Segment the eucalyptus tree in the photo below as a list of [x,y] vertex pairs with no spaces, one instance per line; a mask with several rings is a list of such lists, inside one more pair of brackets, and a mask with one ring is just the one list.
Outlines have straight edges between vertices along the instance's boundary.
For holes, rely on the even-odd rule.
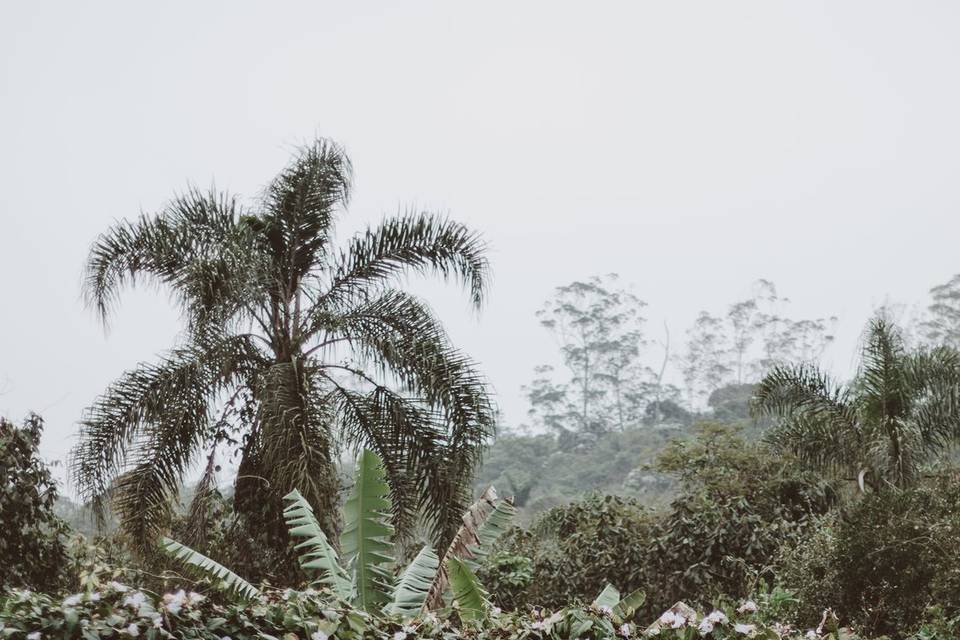
[[571,375],[566,383],[554,382],[550,367],[537,367],[538,376],[526,390],[531,406],[530,414],[544,425],[562,431],[601,433],[613,429],[622,430],[629,424],[638,422],[647,399],[647,391],[656,375],[641,363],[641,352],[647,343],[643,335],[643,308],[647,305],[627,288],[619,286],[617,274],[608,274],[558,287],[553,296],[537,313],[540,323],[554,334],[559,344],[561,359]]
[[461,283],[475,308],[480,308],[488,291],[489,267],[482,238],[465,226],[431,213],[408,212],[385,220],[337,246],[334,222],[345,212],[351,191],[352,165],[341,147],[325,139],[302,147],[251,207],[228,195],[191,190],[172,199],[159,213],[117,223],[95,240],[86,263],[84,297],[106,324],[124,286],[146,283],[168,289],[183,315],[184,329],[180,344],[157,360],[122,374],[85,412],[71,464],[72,476],[85,497],[101,503],[109,494],[125,531],[142,545],[157,537],[185,474],[202,454],[209,460],[201,487],[208,487],[223,449],[232,446],[239,459],[234,505],[240,514],[272,513],[282,534],[282,496],[295,488],[303,492],[332,541],[339,537],[337,452],[367,447],[382,457],[391,487],[394,525],[408,529],[422,513],[438,543],[451,537],[467,504],[471,474],[494,427],[494,411],[486,383],[471,359],[457,349],[427,303],[397,287],[408,274],[434,275]]
[[864,335],[860,365],[853,381],[844,386],[811,364],[779,365],[768,373],[758,386],[753,399],[753,409],[756,415],[772,417],[777,423],[770,437],[773,444],[796,454],[802,462],[827,471],[846,473],[875,488],[908,486],[916,480],[923,467],[960,441],[960,352],[947,347],[907,351],[899,329],[882,316],[871,321]]
[[927,307],[925,317],[920,323],[919,329],[924,341],[931,344],[945,344],[960,348],[960,273],[952,277],[948,282],[938,285],[930,289],[931,301]]

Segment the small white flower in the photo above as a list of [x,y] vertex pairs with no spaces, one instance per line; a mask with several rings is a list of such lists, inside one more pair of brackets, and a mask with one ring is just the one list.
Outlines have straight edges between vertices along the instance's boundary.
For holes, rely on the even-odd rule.
[[190,606],[195,606],[204,600],[206,597],[199,593],[191,591],[188,595],[187,601]]
[[706,635],[712,632],[714,628],[714,623],[708,618],[704,618],[698,626],[698,630],[701,635]]
[[672,611],[664,611],[662,616],[656,621],[664,625],[672,626],[679,616]]
[[626,638],[630,636],[632,632],[632,628],[629,623],[625,623],[619,627],[619,634]]
[[152,617],[152,623],[154,627],[158,629],[162,628],[163,624],[163,620],[161,615],[157,614]]
[[77,605],[81,602],[82,598],[82,594],[73,594],[64,599],[63,604],[64,607],[73,607]]
[[819,634],[813,629],[809,629],[806,633],[805,636],[806,638],[811,640],[815,640],[819,638]]
[[495,616],[500,615],[502,612],[501,608],[494,605],[491,609],[491,614]]
[[187,600],[187,596],[184,590],[182,589],[173,594],[165,594],[163,598],[164,608],[170,613],[174,615],[178,614]]
[[743,603],[737,610],[738,613],[754,613],[758,611],[758,606],[753,600],[748,600]]
[[393,634],[393,640],[406,640],[408,634],[404,631],[398,631]]
[[714,624],[722,624],[727,622],[728,620],[727,616],[720,610],[715,610],[706,616],[706,620],[708,620]]
[[26,640],[40,640],[41,636],[41,634],[39,631],[35,631],[30,633],[26,635]]
[[542,620],[535,620],[531,625],[531,629],[536,630],[545,630],[548,626],[546,622]]
[[139,627],[134,623],[130,623],[126,629],[126,633],[132,637],[136,637],[139,636]]
[[738,623],[734,625],[734,630],[738,633],[745,635],[749,635],[753,634],[756,630],[756,625],[751,624]]
[[126,592],[129,588],[125,585],[116,581],[109,581],[108,586],[111,590],[122,593]]
[[600,605],[599,607],[599,611],[603,614],[607,616],[611,615],[613,610],[612,609],[612,608],[606,605]]
[[146,596],[143,592],[138,591],[126,596],[123,601],[123,605],[131,607],[139,611],[146,603]]
[[89,600],[92,602],[96,602],[100,600],[101,599],[101,595],[100,593],[95,591],[96,592],[92,592],[89,596]]
[[311,634],[311,640],[328,640],[328,634],[322,631],[318,630]]

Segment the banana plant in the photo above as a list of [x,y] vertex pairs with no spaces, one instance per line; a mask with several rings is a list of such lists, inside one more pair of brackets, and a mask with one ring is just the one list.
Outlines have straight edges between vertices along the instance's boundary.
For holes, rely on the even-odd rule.
[[[511,499],[500,499],[492,486],[463,515],[463,523],[442,557],[426,545],[394,581],[391,569],[395,564],[392,526],[388,523],[391,504],[383,463],[376,453],[364,449],[357,460],[355,482],[343,509],[344,529],[339,542],[342,553],[338,554],[324,533],[308,501],[295,489],[285,496],[284,515],[290,537],[300,540],[295,547],[300,553],[300,566],[315,578],[313,584],[327,587],[339,599],[363,610],[410,618],[444,605],[444,595],[458,608],[461,618],[471,620],[483,617],[488,606],[488,596],[473,573],[478,565],[490,552],[497,539],[509,528],[516,511]],[[258,596],[256,588],[218,563],[171,539],[164,539],[164,548],[180,559],[192,564],[221,581],[224,588],[246,598]]]

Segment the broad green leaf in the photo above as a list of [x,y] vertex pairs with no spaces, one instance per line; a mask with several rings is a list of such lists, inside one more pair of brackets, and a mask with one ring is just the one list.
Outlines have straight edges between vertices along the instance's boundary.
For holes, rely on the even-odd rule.
[[448,576],[454,602],[457,606],[461,619],[465,621],[474,621],[481,620],[485,617],[487,608],[487,596],[476,577],[465,563],[455,557],[449,557],[447,561]]
[[235,593],[248,600],[257,597],[260,593],[258,589],[242,578],[222,565],[189,547],[169,538],[162,538],[162,545],[163,549],[177,559],[197,567],[206,574],[218,580],[226,590]]
[[619,603],[615,606],[613,611],[614,615],[623,620],[631,618],[638,609],[642,606],[645,601],[645,591],[638,589],[620,599]]
[[284,517],[288,527],[288,532],[291,537],[306,539],[294,548],[307,550],[300,557],[301,567],[306,570],[316,570],[320,575],[319,582],[330,587],[336,596],[345,601],[351,601],[354,590],[351,580],[337,559],[337,555],[315,517],[312,508],[305,498],[295,489],[283,498],[289,503],[284,511]]
[[599,608],[607,608],[612,611],[614,607],[616,607],[620,601],[620,593],[616,588],[609,584],[607,584],[602,591],[593,602],[592,606]]
[[389,497],[389,487],[385,479],[385,473],[381,459],[375,452],[364,449],[358,458],[354,485],[343,509],[345,525],[340,541],[344,560],[352,569],[355,592],[353,604],[366,611],[372,611],[381,607],[390,600],[385,587],[390,584],[391,578],[385,566],[393,562],[391,537],[394,529],[388,523],[388,514],[391,508]]
[[400,575],[394,587],[391,601],[383,610],[389,615],[400,615],[406,617],[414,617],[423,609],[431,585],[436,575],[440,563],[439,558],[430,547],[425,546]]

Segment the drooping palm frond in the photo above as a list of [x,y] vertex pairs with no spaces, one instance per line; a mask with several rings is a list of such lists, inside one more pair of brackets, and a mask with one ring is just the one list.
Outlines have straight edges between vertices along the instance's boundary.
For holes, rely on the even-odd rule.
[[235,240],[243,234],[237,222],[243,212],[232,197],[212,191],[205,193],[192,189],[174,199],[155,217],[142,216],[136,223],[120,222],[99,237],[91,249],[86,267],[84,291],[87,304],[96,309],[102,321],[106,322],[123,286],[136,283],[141,278],[170,287],[182,307],[189,307],[201,300],[216,301],[229,289],[232,278],[245,275],[247,271],[239,267],[250,252],[236,249],[246,244]]
[[294,490],[284,497],[288,504],[284,511],[284,515],[291,537],[304,538],[295,548],[306,550],[301,556],[301,566],[305,569],[319,572],[319,582],[330,587],[337,597],[347,602],[353,599],[353,586],[349,576],[338,560],[337,553],[330,544],[315,516],[312,507],[299,491]]
[[612,585],[607,583],[604,588],[590,605],[596,608],[606,608],[612,610],[620,601],[620,592]]
[[427,598],[430,587],[433,582],[441,561],[432,548],[425,545],[414,559],[400,574],[393,589],[390,601],[383,610],[389,615],[397,615],[407,618],[416,617],[422,610]]
[[199,568],[203,572],[209,576],[220,581],[219,585],[224,589],[230,592],[235,593],[245,599],[250,600],[257,597],[261,594],[257,588],[227,568],[206,556],[170,538],[163,538],[163,549],[177,559]]
[[389,599],[387,592],[391,579],[386,566],[394,560],[392,553],[393,545],[390,540],[393,530],[385,520],[390,509],[389,488],[385,482],[382,462],[373,451],[366,449],[358,456],[354,485],[343,507],[345,527],[341,536],[342,557],[346,565],[352,568],[355,597],[354,604],[365,610],[370,611],[387,603]]
[[326,306],[338,306],[360,294],[365,294],[384,286],[408,272],[436,273],[445,279],[457,278],[466,286],[475,305],[479,307],[485,299],[489,281],[489,264],[486,257],[486,247],[481,237],[463,225],[429,213],[411,213],[384,220],[379,226],[352,240],[331,266],[329,273],[330,287],[320,300]]
[[178,491],[182,476],[200,445],[209,438],[210,406],[219,394],[240,383],[257,365],[259,353],[246,336],[230,336],[187,345],[170,353],[158,365],[145,364],[121,377],[87,410],[81,423],[80,442],[71,453],[71,472],[82,497],[99,508],[109,491],[117,496],[120,520],[136,525],[136,531],[127,530],[138,546],[148,543],[163,520],[163,513],[147,514],[152,509],[163,511],[162,503]]

